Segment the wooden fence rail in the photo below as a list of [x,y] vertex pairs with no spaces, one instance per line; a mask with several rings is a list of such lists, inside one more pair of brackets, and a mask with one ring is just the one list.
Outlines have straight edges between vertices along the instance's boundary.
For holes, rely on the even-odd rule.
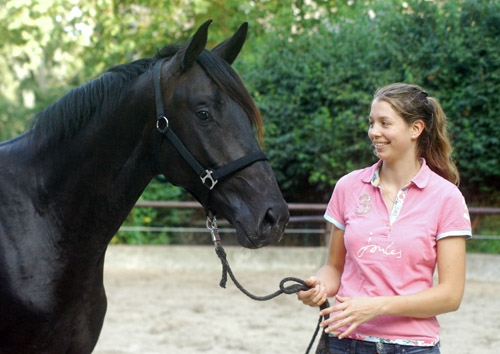
[[[202,207],[198,202],[192,201],[139,201],[134,205],[137,207],[147,207],[170,208],[192,208],[201,209]],[[325,211],[328,204],[318,203],[289,203],[288,205],[290,210],[318,211]],[[469,207],[469,214],[500,214],[500,208],[480,207]]]
[[[288,206],[290,211],[317,212],[321,212],[322,215],[312,215],[290,216],[290,223],[318,223],[323,224],[323,227],[313,229],[287,228],[286,233],[301,234],[317,234],[324,235],[329,233],[329,225],[323,218],[322,213],[326,210],[327,204],[319,203],[289,203]],[[202,207],[198,202],[192,201],[138,201],[134,207],[172,208],[181,209],[202,209]],[[155,227],[133,226],[123,226],[119,229],[126,232],[131,231],[170,232],[203,233],[207,232],[206,228],[200,227]],[[469,212],[472,217],[472,226],[473,232],[476,230],[483,216],[488,215],[500,215],[500,208],[480,207],[470,207]],[[474,239],[485,239],[496,240],[500,239],[500,235],[474,235]],[[221,228],[220,232],[234,232],[233,228]]]

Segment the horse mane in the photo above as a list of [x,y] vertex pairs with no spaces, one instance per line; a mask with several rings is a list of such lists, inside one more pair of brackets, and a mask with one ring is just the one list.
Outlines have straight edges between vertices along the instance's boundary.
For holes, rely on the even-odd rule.
[[44,110],[38,113],[33,117],[29,126],[30,132],[36,140],[47,139],[51,141],[66,141],[70,139],[80,130],[84,127],[96,116],[96,112],[102,110],[111,111],[119,105],[122,99],[122,95],[126,90],[126,86],[135,78],[148,70],[152,64],[152,58],[145,58],[126,64],[115,66],[109,69],[102,75],[86,83],[79,87],[72,89],[56,102],[50,105]]
[[[163,58],[171,58],[182,46],[177,44],[164,46],[154,57],[141,59],[125,64],[115,66],[110,68],[102,75],[77,88],[72,89],[56,102],[34,116],[30,125],[30,132],[36,140],[47,139],[51,141],[67,141],[73,137],[93,119],[98,111],[112,111],[122,102],[123,96],[132,80],[151,69],[156,61]],[[259,111],[238,75],[225,61],[207,50],[204,50],[198,59],[198,63],[202,66],[206,73],[217,85],[220,89],[241,105],[250,118],[251,122],[255,129],[259,140],[262,144],[263,130],[261,116]]]

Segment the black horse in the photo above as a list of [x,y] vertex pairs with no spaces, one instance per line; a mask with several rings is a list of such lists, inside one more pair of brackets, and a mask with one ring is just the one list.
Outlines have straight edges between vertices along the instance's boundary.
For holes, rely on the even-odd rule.
[[239,243],[248,248],[261,247],[279,240],[288,221],[288,209],[255,135],[261,136],[262,128],[260,114],[244,85],[230,65],[236,58],[246,38],[247,24],[243,24],[235,34],[210,51],[205,49],[208,27],[211,21],[207,21],[185,45],[166,46],[154,56],[111,68],[103,75],[68,93],[57,102],[35,116],[32,127],[24,134],[0,145],[0,353],[90,353],[98,340],[106,310],[106,298],[103,283],[103,265],[107,246],[147,185],[155,175],[162,172],[171,183],[182,186],[204,204],[206,210],[223,216],[235,226]]

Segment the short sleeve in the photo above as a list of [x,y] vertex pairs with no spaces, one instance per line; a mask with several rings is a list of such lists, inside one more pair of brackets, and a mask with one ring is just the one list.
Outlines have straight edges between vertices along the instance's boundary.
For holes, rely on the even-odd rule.
[[345,206],[345,176],[337,182],[327,207],[324,217],[325,219],[333,224],[338,228],[345,231],[344,204]]
[[438,240],[446,237],[455,236],[464,236],[467,238],[472,238],[471,226],[469,212],[464,197],[455,185],[451,192],[446,199],[445,199],[441,208],[438,224],[437,235],[436,239]]

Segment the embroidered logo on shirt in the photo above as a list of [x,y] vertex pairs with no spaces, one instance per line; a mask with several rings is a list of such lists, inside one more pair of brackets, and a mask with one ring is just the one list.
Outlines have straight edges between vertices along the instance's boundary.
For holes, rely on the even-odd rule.
[[397,258],[401,258],[402,256],[402,251],[397,251],[393,249],[391,249],[395,242],[394,241],[390,243],[387,247],[382,247],[378,245],[374,244],[371,243],[372,238],[370,237],[369,236],[367,245],[362,247],[358,250],[357,255],[358,258],[362,258],[366,251],[370,252],[371,253],[379,252],[387,256],[396,256]]
[[370,203],[371,199],[370,195],[365,193],[361,195],[359,199],[359,203],[362,208],[359,208],[355,210],[355,213],[359,215],[367,214],[371,209]]

